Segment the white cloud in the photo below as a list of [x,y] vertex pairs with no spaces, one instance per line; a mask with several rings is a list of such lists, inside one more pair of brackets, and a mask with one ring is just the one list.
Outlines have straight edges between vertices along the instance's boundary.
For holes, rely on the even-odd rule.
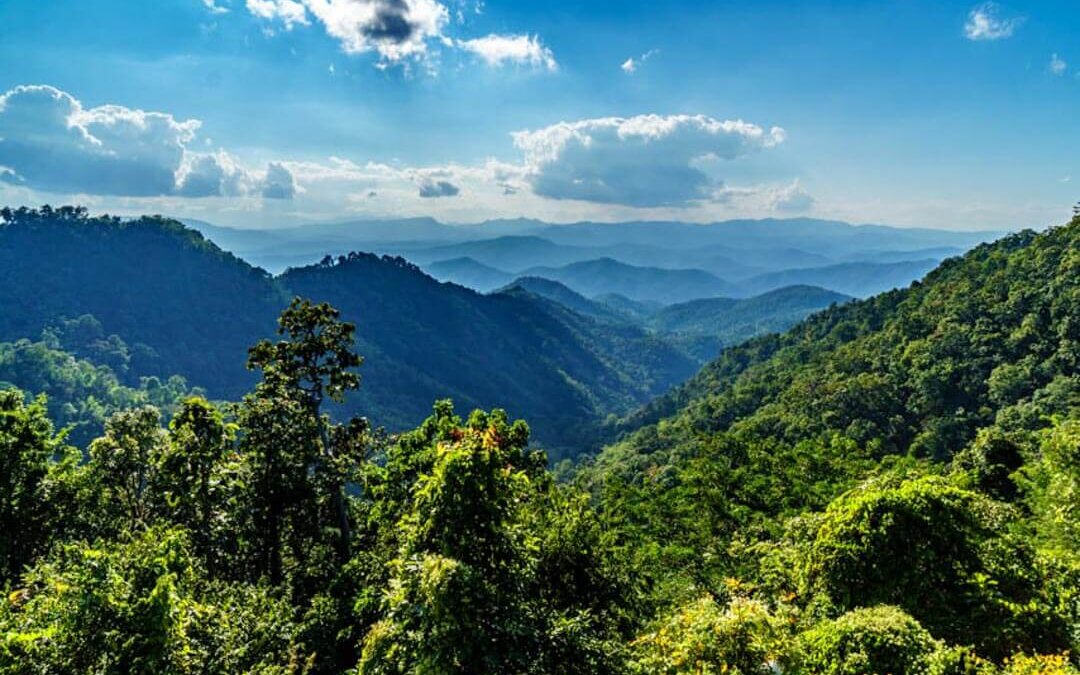
[[215,0],[202,0],[204,5],[209,12],[216,15],[225,14],[229,12],[228,8],[224,6],[216,4]]
[[1051,57],[1048,67],[1050,72],[1055,75],[1060,76],[1064,74],[1068,67],[1068,63],[1055,52]]
[[260,192],[263,197],[269,199],[279,199],[290,200],[294,198],[299,189],[294,175],[284,164],[277,162],[270,162],[266,172],[260,183]]
[[410,57],[421,57],[426,54],[429,40],[441,37],[449,16],[447,8],[435,0],[247,0],[247,9],[256,16],[269,21],[280,21],[288,30],[297,25],[308,25],[312,17],[318,21],[329,35],[339,41],[344,52],[351,54],[375,52],[386,62],[397,62]]
[[308,25],[309,23],[305,6],[297,0],[246,0],[246,6],[250,13],[262,19],[282,22],[287,30],[297,25]]
[[1018,17],[1012,18],[1002,18],[1000,8],[995,2],[986,2],[970,10],[964,29],[965,36],[970,40],[978,41],[985,40],[996,40],[1011,37],[1024,20]]
[[643,64],[654,56],[660,52],[656,49],[652,49],[637,57],[638,58],[632,57],[628,58],[621,64],[620,68],[627,74],[634,74]]
[[703,170],[702,164],[720,160],[733,160],[748,154],[776,146],[785,140],[785,131],[777,126],[770,130],[739,120],[720,121],[702,115],[643,115],[629,118],[613,117],[561,123],[537,130],[513,133],[514,145],[524,151],[529,183],[536,194],[553,199],[566,199],[644,207],[683,205],[709,198],[721,183]]
[[772,209],[779,212],[794,213],[806,212],[814,206],[816,200],[802,188],[799,181],[795,180],[789,185],[771,191],[769,198],[769,203]]
[[[537,36],[491,34],[485,37],[466,40],[455,40],[445,34],[450,15],[448,8],[437,0],[246,0],[246,6],[253,15],[272,23],[279,23],[287,30],[317,21],[331,38],[337,39],[346,54],[378,53],[380,67],[413,59],[424,61],[430,66],[429,47],[432,43],[469,52],[491,66],[517,64],[556,70],[557,63],[551,50],[542,44]],[[476,4],[476,12],[480,12],[483,4]],[[459,23],[463,16],[459,11]]]
[[557,69],[557,63],[551,50],[543,45],[537,36],[521,35],[500,35],[492,34],[485,37],[457,42],[458,47],[476,55],[489,65],[498,66],[509,63],[542,67],[552,71]]
[[179,121],[168,113],[150,112],[108,104],[88,109],[70,94],[49,86],[20,86],[0,95],[0,165],[7,168],[2,180],[45,192],[140,197],[171,195],[194,197],[243,195],[258,190],[262,176],[243,167],[225,152],[208,154],[189,151],[202,124],[197,120]]

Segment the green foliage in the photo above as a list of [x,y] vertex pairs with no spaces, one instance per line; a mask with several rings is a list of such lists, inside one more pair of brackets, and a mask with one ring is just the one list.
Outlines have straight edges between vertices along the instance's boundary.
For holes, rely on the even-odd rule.
[[136,530],[151,523],[153,506],[151,487],[156,477],[156,471],[168,445],[168,438],[161,426],[160,412],[152,406],[116,413],[106,422],[105,435],[92,443],[89,449],[89,472],[90,480],[108,511],[107,522],[126,530]]
[[725,609],[718,605],[712,597],[705,597],[677,611],[655,630],[636,639],[633,644],[635,655],[633,672],[653,675],[718,675],[724,673],[735,675],[766,675],[773,672],[778,658],[785,651],[783,643],[784,626],[761,602],[736,597]]
[[287,607],[261,589],[207,585],[190,553],[183,531],[154,529],[144,532],[128,542],[97,545],[67,544],[29,570],[21,585],[0,607],[0,673],[15,675],[55,673],[120,674],[181,674],[238,672],[285,673],[289,658],[290,626]]
[[27,403],[20,392],[14,390],[0,391],[0,534],[0,587],[19,574],[24,566],[30,564],[46,545],[53,508],[51,501],[49,474],[51,458],[61,450],[60,440],[54,436],[52,426],[47,417],[43,398]]
[[[344,311],[298,299],[280,316],[278,341],[258,341],[248,361],[263,376],[239,403],[216,406],[199,397],[98,399],[69,388],[61,415],[104,422],[84,456],[52,430],[50,402],[0,390],[0,674],[107,673],[423,674],[872,673],[943,675],[1073,674],[1080,645],[1080,560],[1076,522],[1080,403],[1076,321],[1077,223],[1045,235],[1019,235],[946,264],[916,288],[825,311],[791,331],[727,350],[691,384],[625,423],[650,421],[557,484],[542,453],[529,446],[529,428],[500,410],[459,418],[445,399],[416,430],[388,437],[359,417],[339,424],[327,413],[349,411],[362,399],[352,342],[386,345],[415,325],[444,325],[446,334],[421,331],[427,353],[395,352],[436,374],[427,384],[483,380],[492,398],[503,388],[568,425],[606,407],[589,393],[647,391],[652,383],[588,385],[653,369],[611,368],[590,354],[636,349],[635,334],[617,332],[578,351],[575,340],[596,340],[599,323],[522,293],[474,296],[452,286],[445,296],[406,263],[356,255],[285,276],[347,298],[359,287],[370,293]],[[40,343],[18,343],[1,364],[53,388],[71,380],[120,394],[138,369],[134,350],[85,317],[54,326]],[[183,241],[213,258],[217,250],[162,221],[90,221],[80,211],[3,213],[0,238],[43,230]],[[360,331],[341,321],[384,297],[396,298],[387,324]],[[577,364],[560,372],[561,386],[547,378],[555,361]],[[588,422],[566,436],[593,434]],[[163,429],[159,401],[172,419]]]
[[899,675],[921,675],[929,672],[929,663],[936,646],[932,637],[916,620],[898,608],[885,605],[854,610],[834,620],[823,622],[799,636],[799,671],[823,675],[864,675],[868,673]]
[[[190,390],[185,379],[177,375],[164,380],[153,376],[140,378],[134,387],[125,385],[111,368],[98,361],[85,360],[61,349],[55,339],[46,333],[41,341],[19,340],[13,343],[0,343],[0,389],[5,382],[25,391],[46,395],[49,416],[59,428],[66,429],[68,441],[82,448],[102,432],[105,420],[115,412],[140,406],[152,405],[166,411],[173,411],[181,399],[189,395],[198,394],[199,390]],[[121,342],[120,347],[126,350],[126,345]],[[99,353],[91,358],[102,358]]]
[[1049,431],[1041,445],[1041,459],[1029,472],[1030,500],[1038,518],[1037,527],[1050,546],[1060,553],[1080,562],[1080,421],[1070,420],[1056,425]]
[[1011,517],[1006,509],[979,495],[955,487],[937,476],[899,482],[889,479],[869,483],[833,502],[815,524],[802,556],[801,574],[806,595],[823,594],[819,601],[840,611],[880,604],[898,605],[915,617],[937,637],[957,644],[974,644],[981,653],[999,658],[1018,650],[1050,651],[1068,647],[1068,617],[1057,614],[1055,598],[1043,594],[1047,586],[1042,565],[1033,550],[1008,532],[1005,519]]
[[[399,525],[400,546],[390,564],[390,590],[382,618],[365,636],[359,673],[608,673],[619,663],[618,620],[624,584],[608,570],[598,530],[578,508],[582,502],[567,502],[543,471],[543,459],[523,451],[529,434],[523,422],[509,424],[504,412],[474,413],[463,426],[448,406],[439,406],[423,428],[432,445],[424,455],[426,467],[418,472]],[[401,475],[402,468],[392,466],[394,454],[385,477]],[[420,438],[405,439],[411,446]]]

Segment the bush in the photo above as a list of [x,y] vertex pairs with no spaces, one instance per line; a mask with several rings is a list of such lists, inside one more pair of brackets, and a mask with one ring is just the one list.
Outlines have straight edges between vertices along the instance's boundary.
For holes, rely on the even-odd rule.
[[896,675],[923,675],[929,673],[930,658],[937,646],[930,634],[913,618],[897,607],[878,606],[853,611],[815,626],[800,637],[799,648],[801,667],[798,671],[818,675],[866,675],[870,673]]
[[771,663],[777,659],[781,633],[778,622],[760,602],[744,599],[734,599],[727,608],[722,608],[709,596],[683,608],[665,621],[656,631],[638,638],[633,645],[635,652],[634,671],[638,673],[666,675],[728,673],[735,675],[767,674],[772,672]]

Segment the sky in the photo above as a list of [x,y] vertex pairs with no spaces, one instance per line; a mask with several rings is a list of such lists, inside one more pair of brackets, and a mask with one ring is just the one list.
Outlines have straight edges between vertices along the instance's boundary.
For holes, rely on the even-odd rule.
[[854,222],[961,229],[1012,229],[1062,223],[1080,192],[1080,2],[776,1],[340,0],[0,0],[0,204],[76,203],[119,215],[158,213],[240,227],[272,227],[353,219],[428,216],[455,223],[522,217],[558,222],[659,219],[704,222],[746,217],[819,217]]

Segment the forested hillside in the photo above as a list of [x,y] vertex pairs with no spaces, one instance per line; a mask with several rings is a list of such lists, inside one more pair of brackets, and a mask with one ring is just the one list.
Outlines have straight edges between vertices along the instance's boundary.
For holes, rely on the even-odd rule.
[[[0,221],[0,282],[7,291],[0,298],[0,342],[35,341],[85,315],[84,335],[64,348],[95,366],[110,366],[130,387],[140,387],[140,377],[153,377],[148,386],[178,375],[214,399],[237,399],[255,380],[243,364],[247,346],[273,332],[274,318],[293,294],[334,302],[357,327],[358,344],[371,357],[370,384],[334,409],[344,415],[365,414],[392,430],[408,429],[424,419],[434,399],[450,396],[465,408],[501,406],[532,421],[537,437],[562,453],[596,446],[601,423],[610,415],[625,414],[694,374],[700,362],[636,326],[612,330],[530,294],[485,296],[458,286],[438,283],[404,260],[357,253],[273,277],[226,253],[194,231],[166,218],[148,217],[132,221],[89,217],[83,209],[8,210]],[[5,378],[35,393],[60,393],[38,382],[47,376],[22,371],[25,376]],[[69,414],[55,420],[59,424],[91,422],[91,433],[99,433],[102,411],[88,416]],[[106,411],[110,397],[96,396]],[[53,400],[69,402],[71,397],[59,394]]]
[[756,589],[791,596],[803,612],[826,617],[878,603],[899,606],[935,636],[998,660],[1011,650],[1075,650],[1078,586],[1075,530],[1077,489],[1075,420],[1080,413],[1076,327],[1080,309],[1080,219],[1042,234],[1021,232],[946,262],[913,288],[835,307],[814,316],[782,335],[759,338],[729,349],[691,381],[623,422],[632,432],[578,473],[578,484],[594,494],[605,522],[635,544],[640,564],[666,580],[663,595],[675,602],[704,588],[717,595],[735,576]]
[[459,286],[437,282],[403,259],[388,259],[369,254],[355,254],[326,264],[288,270],[279,280],[294,293],[330,302],[347,317],[370,317],[358,320],[358,349],[370,357],[367,375],[372,385],[361,390],[346,409],[365,412],[398,429],[422,419],[432,400],[449,396],[465,409],[495,407],[501,400],[506,409],[528,415],[546,442],[561,449],[586,447],[597,440],[598,424],[607,414],[629,411],[691,376],[698,366],[694,360],[636,326],[611,327],[529,293],[503,293],[485,296]]
[[164,376],[179,373],[220,397],[238,397],[254,380],[241,365],[248,345],[271,331],[274,319],[290,296],[266,273],[224,252],[197,233],[174,221],[154,216],[128,221],[110,217],[94,218],[75,208],[45,209],[38,211],[24,209],[0,212],[0,286],[6,291],[0,298],[0,342],[35,337],[59,320],[91,315],[111,334],[118,335],[140,354],[139,374]]
[[[375,351],[337,308],[296,298],[280,316],[276,337],[253,344],[246,361],[258,380],[237,403],[218,406],[196,396],[183,399],[167,423],[153,406],[114,414],[87,448],[73,448],[53,430],[47,403],[0,390],[0,673],[521,674],[1076,675],[1080,635],[1080,404],[1076,389],[1080,307],[1080,222],[1041,234],[1021,233],[949,261],[914,288],[829,308],[787,332],[731,347],[683,388],[623,422],[627,436],[589,462],[548,472],[545,454],[529,447],[529,427],[496,410],[460,417],[446,400],[415,431],[387,437],[359,418],[331,420],[327,407],[395,372],[372,367],[381,359],[425,359],[423,354]],[[425,303],[422,287],[435,283],[405,262],[356,255],[287,273],[281,283],[342,294],[363,280],[386,278],[405,317],[465,311],[473,295],[452,296],[449,306]],[[570,310],[518,288],[492,296],[497,306],[549,302],[547,322]],[[480,353],[493,347],[478,333],[466,335]],[[391,291],[372,282],[371,299]]]

